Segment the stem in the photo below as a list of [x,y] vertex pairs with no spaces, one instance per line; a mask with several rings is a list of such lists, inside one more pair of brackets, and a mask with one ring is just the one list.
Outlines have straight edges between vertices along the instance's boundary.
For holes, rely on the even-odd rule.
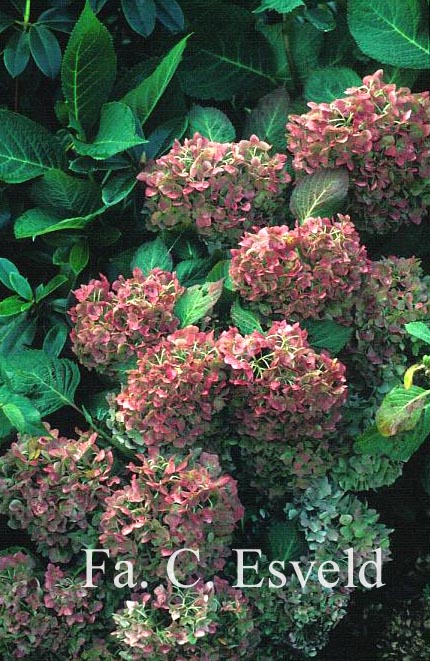
[[23,19],[24,19],[24,29],[26,29],[30,20],[31,4],[31,0],[26,0]]

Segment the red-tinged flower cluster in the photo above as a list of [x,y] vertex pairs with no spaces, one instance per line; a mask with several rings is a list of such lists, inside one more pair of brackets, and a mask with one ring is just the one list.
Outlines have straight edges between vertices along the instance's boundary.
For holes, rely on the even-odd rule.
[[100,542],[103,548],[109,548],[113,557],[131,558],[147,576],[166,575],[166,559],[176,550],[184,548],[198,549],[200,553],[199,561],[190,553],[181,553],[175,564],[175,575],[189,584],[191,575],[200,573],[200,568],[222,569],[226,558],[230,553],[229,545],[235,525],[243,515],[243,509],[238,498],[236,483],[229,475],[222,475],[217,456],[203,452],[199,459],[171,457],[166,460],[160,455],[151,459],[137,455],[142,465],[129,464],[129,468],[133,474],[130,483],[106,499],[100,525]]
[[353,186],[353,197],[351,211],[356,219],[367,231],[380,233],[396,229],[403,224],[420,224],[427,211],[430,192],[428,181],[430,174],[430,100],[428,91],[412,94],[408,88],[398,88],[393,84],[385,84],[382,79],[383,71],[379,70],[374,75],[365,77],[361,87],[354,87],[346,90],[347,96],[329,103],[307,103],[311,110],[305,115],[290,115],[287,126],[289,150],[294,154],[293,165],[298,172],[303,171],[310,174],[321,168],[344,167],[348,169]]
[[232,661],[248,656],[254,637],[250,636],[253,630],[251,610],[247,599],[242,592],[229,586],[227,581],[215,576],[213,580],[205,583],[201,582],[194,587],[179,591],[169,583],[166,588],[162,583],[154,589],[153,594],[147,592],[133,597],[133,600],[127,601],[124,609],[113,616],[117,626],[112,635],[120,641],[122,649],[128,648],[129,654],[125,651],[120,654],[125,660],[150,659],[154,661],[221,661],[227,658]]
[[[47,609],[51,609],[59,616],[65,617],[66,626],[80,625],[84,627],[95,622],[97,614],[103,607],[103,603],[100,599],[101,595],[100,587],[96,589],[85,587],[85,576],[76,576],[64,571],[58,566],[49,563],[44,578],[44,603]],[[92,579],[97,581],[97,575]]]
[[3,659],[20,658],[26,658],[39,648],[45,639],[57,626],[57,620],[45,609],[43,601],[43,592],[35,570],[35,563],[32,557],[18,550],[16,553],[0,556],[0,652]]
[[120,432],[123,428],[135,446],[156,446],[173,445],[181,448],[214,430],[217,414],[223,409],[228,392],[225,366],[217,348],[212,332],[201,332],[196,326],[189,326],[165,337],[155,349],[147,351],[138,361],[136,369],[130,370],[127,376],[127,382],[122,391],[116,398],[116,408],[113,413],[113,424]]
[[419,260],[415,257],[409,258],[388,257],[372,263],[370,276],[367,280],[357,304],[354,323],[357,330],[350,347],[356,369],[362,373],[368,383],[372,375],[382,381],[387,369],[394,370],[398,367],[402,373],[408,359],[405,351],[408,336],[404,326],[411,321],[430,321],[430,279],[424,276]]
[[270,146],[254,135],[248,140],[243,140],[237,143],[218,143],[212,142],[196,133],[193,138],[185,140],[183,145],[177,139],[170,152],[149,165],[137,178],[145,183],[146,191],[149,229],[168,229],[178,225],[182,227],[193,226],[199,234],[208,241],[230,246],[237,240],[245,229],[264,225],[277,214],[281,213],[285,205],[284,193],[291,178],[285,170],[286,155],[269,155]]
[[83,434],[76,440],[60,437],[57,430],[48,430],[47,436],[38,438],[23,436],[0,458],[0,513],[8,516],[8,525],[14,529],[25,529],[36,544],[37,550],[53,562],[68,562],[74,553],[81,552],[85,536],[91,541],[96,540],[96,521],[105,498],[111,494],[111,486],[120,480],[110,476],[113,460],[112,451],[98,448],[96,444],[97,434]]
[[174,274],[155,268],[145,277],[137,267],[133,272],[133,277],[128,279],[121,276],[111,286],[106,277],[102,275],[100,280],[91,280],[88,285],[83,285],[74,292],[78,303],[69,311],[74,327],[71,332],[72,347],[80,362],[88,368],[111,374],[122,367],[126,361],[142,350],[156,345],[164,334],[173,332],[177,328],[179,321],[174,314],[174,305],[184,291]]
[[235,386],[232,390],[232,408],[238,431],[242,436],[249,436],[265,443],[272,441],[286,442],[304,438],[321,438],[328,432],[333,431],[341,415],[340,410],[347,397],[344,365],[324,352],[316,353],[307,343],[307,334],[298,324],[290,325],[283,321],[274,323],[265,335],[256,331],[244,337],[234,328],[221,334],[218,345],[225,361],[231,368],[230,383]]
[[246,234],[239,244],[241,248],[232,250],[230,273],[232,281],[242,297],[250,302],[251,306],[270,318],[274,315],[281,315],[289,321],[296,321],[304,318],[348,320],[357,294],[369,269],[365,247],[360,244],[360,239],[349,217],[339,215],[337,221],[326,218],[308,218],[303,224],[289,230],[288,225],[264,228],[254,234]]

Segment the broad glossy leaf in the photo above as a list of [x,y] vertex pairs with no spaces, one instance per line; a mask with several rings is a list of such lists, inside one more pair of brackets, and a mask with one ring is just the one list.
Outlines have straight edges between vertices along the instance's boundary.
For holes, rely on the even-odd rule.
[[194,285],[203,283],[208,273],[213,262],[211,258],[203,257],[180,261],[175,268],[176,276],[181,284],[186,287],[190,287]]
[[238,300],[235,300],[231,308],[230,313],[233,324],[237,327],[242,334],[249,334],[255,331],[263,332],[263,330],[259,319],[257,315],[249,310],[242,308]]
[[60,32],[69,33],[71,32],[76,21],[76,19],[68,8],[55,7],[44,11],[39,16],[38,21],[38,25],[43,25],[49,28]]
[[9,317],[14,316],[31,308],[34,303],[25,301],[19,296],[10,296],[0,301],[0,318]]
[[16,239],[30,238],[57,231],[76,229],[83,229],[93,219],[105,211],[104,207],[88,215],[66,218],[62,218],[41,208],[36,208],[30,209],[23,214],[16,220],[14,230]]
[[132,30],[144,37],[148,37],[154,30],[156,17],[156,8],[154,0],[121,0],[121,3],[125,18]]
[[64,166],[65,156],[61,142],[43,127],[24,116],[5,110],[0,110],[0,179],[8,183],[22,183],[45,173],[54,168],[60,168]]
[[430,329],[428,325],[422,322],[411,322],[407,324],[406,323],[405,328],[408,334],[430,345]]
[[180,298],[175,305],[174,312],[179,319],[181,328],[194,324],[210,312],[215,304],[221,296],[223,285],[223,281],[218,281],[190,287]]
[[342,169],[322,169],[299,180],[296,185],[291,196],[290,203],[290,208],[291,212],[299,221],[303,221],[307,218],[321,216],[331,216],[335,212],[340,210],[348,192],[349,178],[347,172]]
[[423,410],[428,403],[430,391],[417,386],[412,386],[408,389],[401,387],[395,387],[391,392],[386,395],[379,408],[376,414],[376,423],[379,433],[385,436],[393,436],[401,432],[412,430],[417,424],[421,417]]
[[129,106],[136,115],[143,126],[147,121],[171,80],[179,65],[189,37],[187,36],[174,46],[162,60],[153,73],[144,80],[134,89],[129,92],[122,98],[122,102]]
[[8,41],[4,50],[4,64],[9,74],[14,78],[20,75],[26,68],[30,58],[29,36],[27,32],[14,32]]
[[337,355],[351,339],[353,333],[353,329],[348,327],[343,326],[331,320],[305,320],[301,323],[308,332],[308,339],[309,343],[314,349],[319,351],[323,349],[330,351],[333,355]]
[[284,561],[286,563],[299,559],[307,550],[307,545],[303,534],[299,532],[296,521],[276,521],[270,525],[267,535],[269,552],[269,559],[272,560]]
[[269,10],[273,10],[283,14],[289,13],[298,7],[306,5],[302,0],[262,0],[260,6],[253,13],[257,13]]
[[65,213],[72,212],[75,214],[85,215],[94,212],[101,206],[101,192],[99,186],[88,179],[84,179],[72,176],[59,170],[51,170],[33,184],[32,192],[32,196],[36,204],[42,207],[50,207],[59,213]]
[[362,85],[362,81],[358,74],[350,68],[334,66],[335,67],[326,67],[312,71],[306,81],[304,91],[304,95],[307,100],[319,103],[328,103],[343,96],[347,88]]
[[307,7],[304,11],[304,15],[307,20],[317,29],[323,32],[328,32],[334,30],[336,27],[336,21],[333,14],[327,6],[321,5],[322,6],[311,7]]
[[96,17],[87,2],[84,9],[71,34],[63,59],[61,74],[63,92],[69,107],[70,125],[79,132],[86,131],[92,127],[98,118],[100,109],[103,104],[107,100],[116,76],[116,57],[111,37],[107,29]]
[[104,160],[113,156],[121,152],[146,142],[146,140],[137,135],[135,118],[130,108],[122,102],[111,102],[103,105],[101,112],[100,124],[98,132],[92,144],[83,143],[81,140],[75,140],[74,144],[77,152],[84,156],[89,156],[94,159],[99,160]]
[[274,151],[282,152],[285,148],[285,128],[287,121],[289,110],[290,100],[289,95],[285,88],[281,87],[262,97],[247,119],[245,129],[247,137],[254,134],[271,145]]
[[131,261],[130,269],[139,268],[145,276],[154,268],[159,268],[166,271],[171,271],[172,267],[172,258],[170,253],[166,246],[159,236],[155,241],[145,243],[137,249]]
[[57,39],[48,28],[43,25],[37,25],[32,26],[29,32],[29,43],[32,56],[39,69],[47,76],[52,79],[56,77],[59,72],[61,64],[61,50]]
[[175,33],[183,31],[185,26],[184,16],[180,5],[174,0],[155,0],[157,16],[157,18],[170,32]]
[[132,172],[119,172],[117,173],[113,173],[108,179],[102,189],[102,199],[104,204],[109,207],[119,203],[131,193],[137,184],[137,180],[135,174]]
[[205,107],[198,105],[194,105],[189,112],[189,124],[188,129],[191,136],[196,132],[212,141],[221,143],[234,142],[236,135],[235,128],[227,116],[223,112],[216,108],[212,107]]
[[69,261],[71,267],[74,274],[77,275],[87,266],[89,259],[89,247],[87,239],[83,239],[75,244],[74,244],[70,252]]
[[359,47],[366,55],[381,62],[401,67],[417,69],[430,69],[430,48],[428,34],[428,7],[420,0],[348,0],[348,21],[350,30]]

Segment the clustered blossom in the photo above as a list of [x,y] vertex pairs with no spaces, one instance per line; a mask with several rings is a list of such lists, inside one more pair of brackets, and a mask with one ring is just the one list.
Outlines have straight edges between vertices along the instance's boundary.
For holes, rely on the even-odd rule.
[[347,96],[328,103],[307,103],[311,110],[305,115],[290,115],[287,126],[289,150],[294,154],[293,166],[299,172],[303,171],[310,174],[321,168],[345,167],[349,172],[353,187],[353,197],[351,209],[358,222],[362,223],[367,231],[380,233],[396,229],[403,224],[420,224],[427,211],[430,192],[428,181],[430,174],[430,100],[428,91],[412,94],[408,88],[398,88],[393,84],[385,84],[382,79],[383,71],[379,69],[374,75],[363,78],[363,86],[346,89]]
[[[63,616],[68,627],[77,624],[82,628],[95,622],[97,613],[103,609],[103,603],[99,598],[104,596],[100,588],[96,589],[85,587],[86,577],[71,575],[55,565],[49,563],[44,578],[44,603],[47,609],[51,609],[59,616]],[[98,579],[93,576],[93,581]]]
[[157,344],[163,335],[173,332],[180,323],[174,313],[175,303],[184,291],[174,274],[157,268],[150,271],[145,277],[139,268],[134,268],[132,278],[125,279],[122,275],[111,286],[106,277],[102,275],[100,280],[93,280],[77,289],[74,294],[78,302],[69,312],[74,325],[71,333],[72,347],[80,362],[88,368],[111,374],[122,367],[127,361],[141,351]]
[[138,177],[146,185],[146,207],[149,213],[148,224],[149,229],[167,229],[177,226],[191,226],[208,241],[231,245],[239,238],[244,229],[265,225],[277,213],[281,212],[285,204],[284,191],[291,178],[285,170],[286,156],[281,154],[269,155],[270,146],[254,135],[248,140],[243,140],[237,143],[218,143],[212,142],[196,133],[191,139],[186,139],[182,145],[177,139],[170,152],[149,165]]
[[147,575],[166,575],[165,560],[177,549],[184,548],[200,549],[200,558],[197,568],[195,555],[186,553],[177,558],[175,573],[188,578],[202,566],[221,570],[230,551],[229,546],[235,525],[243,515],[243,509],[238,498],[236,483],[229,475],[222,475],[217,456],[203,452],[198,459],[172,457],[165,459],[160,455],[152,459],[137,455],[142,465],[129,464],[129,469],[133,473],[130,483],[106,499],[100,525],[100,542],[103,548],[109,548],[112,556],[129,557],[139,562]]
[[232,250],[230,273],[232,281],[242,297],[249,302],[251,307],[269,317],[280,315],[290,321],[296,321],[304,318],[349,320],[355,299],[369,270],[369,263],[364,246],[360,245],[360,240],[353,224],[348,216],[339,215],[337,221],[326,218],[309,218],[293,229],[283,226],[264,228],[253,234],[246,234],[239,243],[240,248]]
[[202,332],[195,326],[188,326],[164,338],[157,347],[149,351],[138,360],[136,369],[128,371],[127,382],[122,391],[116,398],[113,426],[124,428],[135,445],[158,446],[173,445],[178,448],[191,443],[212,431],[218,413],[223,409],[228,394],[225,367],[212,332]]
[[274,323],[265,335],[257,331],[244,337],[234,328],[221,334],[218,345],[226,363],[231,366],[230,382],[234,387],[232,391],[232,407],[234,417],[238,424],[238,433],[265,443],[273,441],[288,442],[306,437],[321,438],[328,432],[333,431],[340,417],[340,410],[347,397],[344,365],[324,352],[316,353],[307,343],[307,334],[298,324],[290,325],[283,321]]
[[96,540],[95,521],[104,500],[111,492],[111,486],[118,482],[119,478],[110,476],[113,460],[112,451],[98,448],[96,444],[97,434],[83,434],[76,440],[60,437],[58,431],[48,429],[47,436],[38,438],[21,436],[0,459],[0,513],[8,516],[8,525],[14,529],[26,529],[36,543],[37,550],[53,562],[68,562],[75,553],[82,551],[82,538],[87,536],[89,541]]
[[253,629],[251,613],[247,598],[240,591],[229,586],[227,581],[215,576],[213,580],[205,583],[201,582],[194,587],[179,591],[169,583],[166,588],[162,583],[154,589],[153,594],[148,592],[134,596],[133,600],[127,601],[124,609],[112,616],[118,626],[112,635],[122,643],[122,647],[128,648],[129,652],[122,652],[122,657],[128,661],[146,658],[156,661],[222,661],[227,658],[232,661],[248,656],[250,643],[249,635]]
[[417,258],[406,258],[390,257],[371,263],[371,270],[356,306],[354,324],[356,329],[355,336],[349,347],[354,365],[365,377],[368,382],[370,378],[380,380],[387,375],[387,369],[394,371],[399,368],[402,373],[408,359],[405,351],[408,337],[404,324],[414,321],[430,321],[430,283],[428,277],[424,277],[420,262]]

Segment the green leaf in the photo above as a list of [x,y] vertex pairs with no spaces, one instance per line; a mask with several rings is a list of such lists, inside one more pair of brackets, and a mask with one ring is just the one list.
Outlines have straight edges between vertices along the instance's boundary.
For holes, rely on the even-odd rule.
[[419,0],[349,0],[348,7],[348,22],[351,33],[360,48],[366,55],[383,63],[406,68],[419,69],[430,69],[430,51],[428,35],[428,18],[424,4]]
[[235,128],[227,116],[221,111],[213,107],[205,107],[198,105],[193,105],[189,113],[189,133],[192,137],[196,131],[211,141],[223,143],[234,142],[236,135]]
[[107,29],[96,17],[87,2],[84,9],[71,34],[63,59],[61,75],[63,92],[69,107],[70,125],[80,133],[89,130],[94,124],[98,118],[100,109],[107,100],[116,76],[116,57],[111,37]]
[[14,289],[11,285],[10,276],[13,274],[19,275],[19,272],[16,266],[9,260],[5,258],[0,258],[0,281],[5,287],[9,289]]
[[12,296],[7,298],[0,301],[0,317],[10,317],[25,311],[31,308],[34,303],[23,301],[21,297],[16,296]]
[[66,214],[71,211],[75,214],[84,215],[90,214],[100,208],[101,204],[101,192],[99,186],[93,182],[69,175],[59,170],[51,170],[33,184],[32,191],[32,196],[37,205],[43,207],[47,206],[58,212]]
[[29,44],[31,53],[34,60],[39,69],[47,76],[53,79],[58,75],[61,64],[61,50],[57,39],[47,27],[37,24],[32,26],[29,32]]
[[336,21],[333,14],[328,7],[324,5],[310,8],[305,8],[303,15],[315,28],[323,32],[328,32],[334,30],[336,27]]
[[[11,426],[16,429],[19,433],[40,434],[46,433],[46,429],[41,422],[41,416],[39,411],[34,406],[28,398],[11,392],[4,386],[0,388],[0,410],[7,419]],[[4,433],[4,424],[2,430]]]
[[322,169],[297,181],[290,200],[290,211],[300,222],[310,217],[329,216],[340,210],[348,192],[349,178],[347,172],[343,169]]
[[256,331],[263,332],[259,317],[254,313],[241,307],[239,301],[235,300],[231,308],[230,313],[233,324],[237,327],[242,334],[246,335]]
[[136,125],[133,113],[129,107],[123,103],[119,102],[111,102],[103,105],[101,112],[100,126],[97,135],[92,144],[87,144],[77,139],[74,142],[75,149],[80,155],[87,156],[97,160],[103,160],[111,157],[118,153],[147,142],[144,138],[140,137],[136,132]]
[[303,320],[302,325],[307,331],[309,344],[317,351],[324,349],[330,351],[331,354],[336,355],[342,350],[352,337],[353,329],[341,325],[331,320]]
[[289,13],[298,7],[305,6],[303,0],[262,0],[261,5],[253,12],[256,13],[267,11],[274,10],[279,13],[284,14]]
[[58,231],[74,229],[82,229],[87,226],[89,222],[105,211],[105,207],[85,216],[80,216],[68,218],[61,218],[55,215],[51,212],[40,208],[29,209],[16,220],[14,230],[16,239],[30,238]]
[[41,350],[29,350],[10,357],[0,357],[0,370],[6,384],[13,392],[26,395],[37,408],[43,416],[49,415],[66,405],[74,405],[74,395],[80,380],[80,374],[77,365],[68,359],[61,359],[50,356]]
[[137,180],[134,173],[126,172],[119,172],[111,175],[103,187],[102,192],[102,199],[104,204],[108,207],[117,204],[129,195],[133,190],[137,184]]
[[429,435],[430,431],[430,410],[428,407],[424,412],[417,424],[412,430],[398,434],[392,437],[387,437],[380,434],[376,424],[364,432],[356,441],[354,448],[359,452],[363,454],[378,455],[384,455],[389,457],[394,460],[408,461],[414,452],[416,452]]
[[130,265],[131,269],[138,268],[142,271],[143,275],[147,275],[153,268],[159,268],[165,271],[172,271],[172,257],[166,246],[159,236],[155,241],[145,243],[137,249],[131,261]]
[[261,139],[267,141],[272,147],[274,151],[282,152],[285,148],[285,128],[288,117],[290,101],[288,92],[282,87],[280,87],[261,98],[256,106],[249,115],[246,122],[245,131],[248,136],[255,134]]
[[130,27],[137,33],[144,37],[148,37],[154,30],[156,17],[156,9],[154,0],[121,0],[121,3],[125,18]]
[[51,279],[46,285],[39,285],[36,290],[36,304],[47,297],[68,281],[67,276],[59,274]]
[[68,34],[72,31],[75,23],[75,20],[69,9],[58,7],[47,9],[39,15],[37,23],[39,25],[43,25],[51,29]]
[[300,80],[306,80],[310,73],[318,67],[320,63],[320,55],[324,40],[324,33],[317,29],[308,22],[300,23],[296,21],[292,21],[288,28],[287,33],[290,43],[291,56],[297,73]]
[[174,312],[179,319],[181,328],[195,323],[208,314],[221,296],[223,285],[223,281],[218,281],[190,287],[180,298],[175,305]]
[[417,424],[424,408],[427,404],[427,400],[430,395],[430,390],[426,390],[417,386],[412,386],[408,389],[401,387],[395,387],[391,392],[386,395],[379,408],[376,414],[376,423],[379,433],[385,436],[394,436],[400,432],[412,430]]
[[0,319],[0,354],[9,356],[19,351],[32,343],[35,335],[37,326],[36,319],[30,318],[28,312],[24,312],[13,318],[8,318]]
[[65,164],[64,151],[60,141],[40,125],[25,117],[7,110],[0,110],[0,179],[8,183],[22,183],[45,173],[52,168],[62,168]]
[[155,0],[158,20],[172,33],[180,32],[184,30],[184,16],[181,8],[175,0]]
[[28,301],[33,301],[33,292],[31,287],[27,279],[20,274],[12,272],[9,277],[11,288],[20,296],[24,299]]
[[343,96],[347,88],[362,85],[362,81],[356,72],[347,67],[334,66],[332,67],[326,67],[312,71],[306,81],[304,91],[304,95],[307,100],[317,103],[328,103]]
[[296,521],[277,521],[271,524],[268,530],[267,535],[269,554],[269,560],[278,560],[287,563],[298,559],[306,552],[307,548],[306,542],[303,536],[298,529]]
[[238,94],[244,95],[259,96],[277,86],[277,81],[274,76],[275,64],[272,49],[261,33],[256,31],[254,19],[248,11],[234,5],[222,5],[208,11],[199,21],[197,34],[190,39],[189,53],[180,68],[181,85],[186,94],[202,99],[229,100]]
[[187,36],[174,46],[162,60],[155,70],[149,77],[144,80],[134,89],[129,92],[122,98],[122,102],[130,107],[136,115],[143,126],[146,122],[151,114],[171,80],[179,65],[189,37]]
[[231,262],[230,258],[225,260],[222,260],[216,263],[212,269],[211,269],[206,278],[206,282],[214,282],[218,281],[222,279],[226,280],[229,275],[229,271]]
[[176,274],[179,281],[184,287],[190,287],[193,285],[203,283],[210,269],[212,262],[211,258],[201,257],[203,258],[195,258],[181,261],[177,265],[175,269]]
[[172,119],[160,125],[149,134],[148,139],[148,143],[145,148],[145,153],[148,159],[155,159],[160,155],[166,153],[171,147],[176,139],[180,140],[186,132],[188,125],[188,116]]
[[426,323],[420,322],[411,322],[407,324],[406,323],[405,328],[408,334],[426,343],[426,344],[430,344],[430,329]]
[[63,349],[69,334],[69,327],[65,323],[59,322],[50,328],[45,337],[43,343],[43,351],[48,355],[52,357],[58,357]]
[[3,12],[0,11],[0,34],[4,31],[14,23],[13,19]]
[[14,32],[8,41],[4,51],[4,64],[9,74],[14,78],[20,75],[26,68],[30,58],[30,54],[29,37],[27,32]]
[[74,274],[77,275],[87,266],[89,259],[89,247],[87,239],[83,239],[75,244],[73,246],[70,252],[69,261],[71,267]]

